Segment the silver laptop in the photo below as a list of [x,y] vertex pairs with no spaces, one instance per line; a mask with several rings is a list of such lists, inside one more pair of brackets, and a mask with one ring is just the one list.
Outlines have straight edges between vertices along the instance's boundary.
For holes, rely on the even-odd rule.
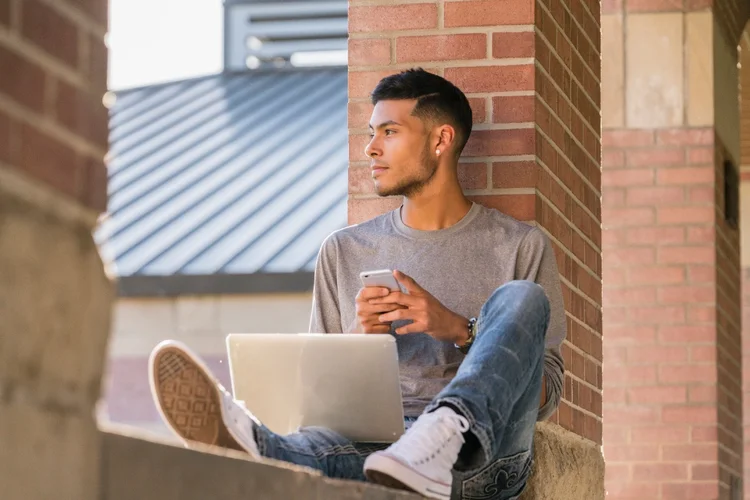
[[389,335],[336,334],[229,334],[226,339],[234,398],[241,401],[272,431],[284,435],[297,431],[300,427],[315,426],[327,427],[356,442],[390,443],[396,441],[404,433],[404,418],[399,378],[398,359],[395,338]]

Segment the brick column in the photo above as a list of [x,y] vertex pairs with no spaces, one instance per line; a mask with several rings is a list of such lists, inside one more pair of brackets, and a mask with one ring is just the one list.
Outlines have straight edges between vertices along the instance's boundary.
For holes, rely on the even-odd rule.
[[606,485],[612,499],[647,498],[651,499],[734,498],[742,472],[740,309],[738,231],[726,220],[724,165],[730,160],[735,170],[739,160],[736,45],[746,17],[740,14],[740,2],[686,2],[686,7],[670,2],[603,2],[602,30],[603,38],[603,186],[604,332],[605,346],[604,389],[604,453],[607,464]]
[[460,163],[460,179],[469,198],[541,227],[550,237],[556,249],[568,316],[568,340],[564,347],[567,371],[563,404],[552,420],[596,444],[601,442],[601,286],[600,233],[599,2],[595,0],[513,0],[445,1],[417,3],[379,2],[352,0],[349,12],[349,70],[350,185],[349,218],[353,224],[399,205],[400,199],[380,199],[374,194],[363,151],[367,140],[367,124],[371,110],[367,96],[381,77],[417,65],[451,80],[466,92],[474,111],[475,126]]
[[99,498],[100,440],[95,415],[109,326],[109,310],[113,295],[91,234],[98,215],[106,206],[106,174],[103,162],[108,140],[108,117],[101,100],[106,90],[107,53],[103,40],[107,27],[107,0],[1,0],[0,5],[0,313],[0,444],[0,479],[4,498],[25,499],[74,498],[84,500]]

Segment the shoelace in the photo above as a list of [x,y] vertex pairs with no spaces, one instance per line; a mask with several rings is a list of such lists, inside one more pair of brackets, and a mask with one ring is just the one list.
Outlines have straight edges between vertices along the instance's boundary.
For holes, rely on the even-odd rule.
[[457,414],[449,415],[433,413],[429,413],[421,416],[403,437],[393,447],[393,452],[408,456],[415,465],[434,459],[442,461],[444,466],[449,468],[453,466],[453,461],[456,457],[449,453],[445,448],[453,439],[457,439],[458,443],[453,451],[457,453],[465,441],[463,433],[469,430],[470,424],[466,418]]

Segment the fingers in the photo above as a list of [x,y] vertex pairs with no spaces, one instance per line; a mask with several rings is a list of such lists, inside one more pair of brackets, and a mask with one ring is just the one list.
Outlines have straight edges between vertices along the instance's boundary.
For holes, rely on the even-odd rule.
[[415,307],[420,304],[420,298],[400,292],[392,292],[384,297],[370,299],[370,304],[399,304],[406,307]]
[[395,330],[395,334],[402,335],[416,333],[423,333],[425,329],[423,324],[416,322],[414,322],[399,328]]
[[424,292],[424,289],[419,285],[418,285],[414,279],[400,271],[394,271],[394,276],[399,283],[403,285],[406,290],[411,293],[417,293]]
[[355,299],[358,302],[364,302],[373,299],[386,297],[390,293],[389,289],[381,287],[362,287],[359,291]]
[[390,332],[390,325],[380,324],[374,324],[370,325],[363,325],[363,329],[365,334],[386,334]]
[[377,317],[378,321],[382,323],[391,322],[401,320],[413,320],[417,319],[417,315],[420,313],[404,308],[382,314]]

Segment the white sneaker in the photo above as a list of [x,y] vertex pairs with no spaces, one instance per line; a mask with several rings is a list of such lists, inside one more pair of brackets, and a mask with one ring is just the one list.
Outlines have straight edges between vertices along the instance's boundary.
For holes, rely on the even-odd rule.
[[254,425],[258,424],[257,419],[240,403],[234,400],[231,395],[211,373],[198,357],[179,341],[163,341],[152,351],[149,364],[149,378],[153,398],[163,419],[168,425],[188,446],[192,441],[246,452],[255,458],[260,457],[254,435]]
[[469,421],[445,406],[433,412],[421,415],[409,430],[399,440],[384,451],[374,453],[367,458],[364,465],[364,473],[370,481],[389,487],[414,491],[428,498],[449,499],[451,494],[452,480],[452,470],[464,442],[463,433],[469,429]]

